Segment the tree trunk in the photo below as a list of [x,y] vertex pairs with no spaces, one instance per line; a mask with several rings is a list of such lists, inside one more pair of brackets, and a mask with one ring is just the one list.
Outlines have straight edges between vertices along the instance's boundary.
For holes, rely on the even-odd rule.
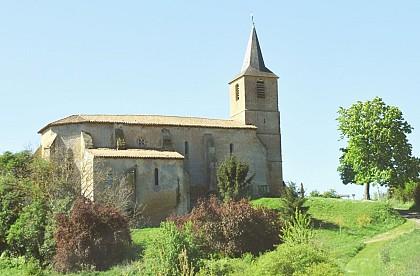
[[370,197],[370,193],[369,188],[370,190],[370,184],[368,183],[365,184],[364,195],[364,200],[368,200],[372,199]]

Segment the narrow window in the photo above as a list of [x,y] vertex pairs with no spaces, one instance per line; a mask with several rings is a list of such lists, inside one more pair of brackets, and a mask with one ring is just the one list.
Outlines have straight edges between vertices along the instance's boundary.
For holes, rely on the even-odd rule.
[[158,168],[155,168],[154,175],[154,181],[156,186],[159,185],[159,175]]
[[184,148],[184,154],[187,155],[189,154],[189,146],[187,141],[185,141]]
[[265,98],[265,85],[263,80],[258,80],[257,83],[257,98]]
[[234,146],[232,142],[230,145],[230,154],[233,154],[234,148]]
[[106,182],[108,185],[112,185],[113,183],[113,174],[112,173],[108,173]]
[[236,84],[235,86],[236,100],[237,102],[239,99],[239,84]]

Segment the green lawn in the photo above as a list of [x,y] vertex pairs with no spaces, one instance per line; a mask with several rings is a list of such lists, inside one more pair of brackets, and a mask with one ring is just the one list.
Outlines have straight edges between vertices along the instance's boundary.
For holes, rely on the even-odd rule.
[[418,275],[420,268],[420,229],[413,221],[407,221],[406,223],[384,234],[381,234],[366,241],[366,247],[346,265],[346,272],[350,275]]
[[[386,203],[374,201],[362,201],[315,197],[306,199],[304,206],[309,207],[308,212],[312,217],[314,221],[314,241],[317,246],[329,252],[343,270],[348,262],[358,254],[365,246],[364,241],[374,236],[392,229],[404,223],[405,219],[402,217]],[[277,198],[264,198],[253,201],[253,205],[262,205],[277,211],[282,204],[282,200]]]

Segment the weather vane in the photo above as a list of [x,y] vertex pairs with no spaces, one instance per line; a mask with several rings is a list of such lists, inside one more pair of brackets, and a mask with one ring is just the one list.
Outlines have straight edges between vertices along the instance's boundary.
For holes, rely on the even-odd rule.
[[253,25],[255,25],[254,22],[254,16],[252,10],[251,13],[251,20]]

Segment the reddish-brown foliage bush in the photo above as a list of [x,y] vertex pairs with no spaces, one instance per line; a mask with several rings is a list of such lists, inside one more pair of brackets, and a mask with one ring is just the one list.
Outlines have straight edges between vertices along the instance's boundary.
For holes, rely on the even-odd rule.
[[170,220],[175,221],[179,229],[182,229],[184,224],[188,221],[192,222],[196,235],[207,247],[211,252],[219,252],[233,257],[237,257],[247,252],[257,255],[262,252],[274,249],[274,246],[281,243],[280,234],[282,224],[277,213],[266,208],[260,207],[253,208],[251,204],[243,199],[238,202],[231,200],[225,203],[220,203],[214,196],[208,200],[201,200],[191,213],[185,216],[171,217]]
[[127,220],[121,212],[115,209],[95,204],[86,198],[80,197],[74,202],[70,216],[60,215],[56,216],[57,226],[57,230],[55,236],[57,246],[54,261],[55,269],[60,272],[72,272],[87,269],[105,270],[123,259],[125,251],[131,242],[131,237]]

